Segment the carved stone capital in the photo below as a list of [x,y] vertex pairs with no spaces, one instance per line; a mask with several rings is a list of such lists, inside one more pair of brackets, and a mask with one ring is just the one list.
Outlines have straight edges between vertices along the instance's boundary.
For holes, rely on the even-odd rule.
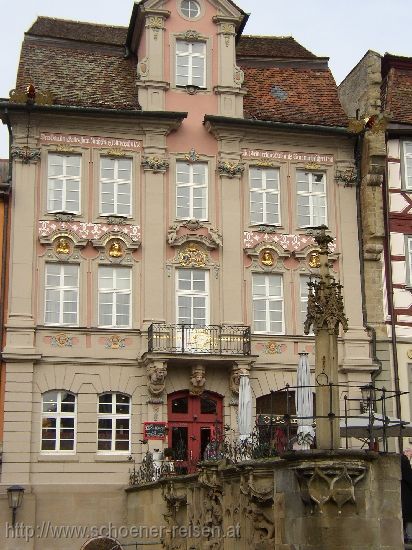
[[143,157],[142,162],[142,166],[145,171],[151,171],[155,173],[162,172],[166,172],[169,166],[169,161],[165,158],[160,157],[156,155],[152,156]]
[[222,160],[218,162],[218,167],[217,167],[219,175],[228,177],[232,179],[238,177],[240,178],[243,174],[245,169],[245,164],[241,162],[237,161]]
[[31,148],[27,146],[21,147],[14,146],[11,150],[11,158],[24,164],[37,163],[41,157],[41,153],[40,149],[36,148]]

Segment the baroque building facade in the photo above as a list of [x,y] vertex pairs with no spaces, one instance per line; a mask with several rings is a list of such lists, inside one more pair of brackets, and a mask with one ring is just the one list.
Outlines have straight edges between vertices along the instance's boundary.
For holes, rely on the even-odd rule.
[[[239,376],[249,376],[253,393],[253,415],[285,414],[276,392],[294,384],[299,353],[306,352],[314,368],[314,337],[303,333],[308,277],[318,274],[317,249],[310,228],[326,224],[333,239],[329,252],[334,276],[343,283],[348,329],[339,339],[339,370],[343,395],[357,396],[353,387],[368,383],[376,369],[362,312],[354,143],[326,58],[318,58],[290,37],[256,37],[242,34],[248,16],[230,0],[146,0],[134,5],[129,28],[113,27],[39,17],[24,37],[15,91],[0,103],[0,116],[12,131],[13,191],[6,342],[2,355],[6,364],[2,480],[3,488],[16,483],[26,487],[22,520],[86,525],[123,524],[130,457],[139,463],[146,450],[170,448],[180,458],[182,473],[190,472],[191,464],[202,457],[217,427],[227,426],[236,434]],[[54,548],[52,540],[32,538],[27,548]],[[73,541],[60,541],[60,548],[73,548]],[[14,540],[5,540],[3,548],[16,548]],[[8,511],[4,505],[0,513],[6,520]]]

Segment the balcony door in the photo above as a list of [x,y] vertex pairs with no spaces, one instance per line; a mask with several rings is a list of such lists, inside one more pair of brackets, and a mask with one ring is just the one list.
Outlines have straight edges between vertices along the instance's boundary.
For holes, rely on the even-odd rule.
[[174,451],[176,473],[184,474],[193,472],[196,468],[196,464],[203,459],[209,443],[222,430],[223,412],[223,398],[217,394],[205,391],[201,396],[192,395],[187,391],[181,391],[168,395],[168,444]]
[[177,309],[176,314],[177,322],[182,328],[176,332],[176,347],[186,353],[210,352],[210,336],[204,327],[209,325],[209,275],[208,271],[199,269],[177,269],[176,285]]

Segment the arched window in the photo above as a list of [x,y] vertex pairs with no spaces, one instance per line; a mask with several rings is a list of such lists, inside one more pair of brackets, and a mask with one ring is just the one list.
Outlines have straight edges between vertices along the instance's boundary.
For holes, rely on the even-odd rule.
[[75,451],[76,439],[76,396],[69,392],[63,390],[46,392],[42,397],[42,417],[41,440],[41,451],[50,452],[72,453]]
[[130,397],[121,393],[106,393],[99,396],[98,415],[98,451],[105,453],[130,453]]
[[123,550],[119,543],[115,540],[111,538],[103,537],[99,537],[89,541],[83,546],[81,550]]

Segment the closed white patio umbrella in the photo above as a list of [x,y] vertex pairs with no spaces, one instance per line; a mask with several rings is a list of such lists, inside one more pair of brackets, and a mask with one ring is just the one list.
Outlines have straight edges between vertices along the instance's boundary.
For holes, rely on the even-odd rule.
[[315,433],[312,425],[313,423],[313,394],[311,386],[311,379],[310,370],[307,353],[299,353],[299,362],[297,372],[297,390],[295,396],[296,412],[298,419],[297,441],[302,450],[308,450],[315,437]]
[[245,374],[240,375],[239,397],[238,420],[239,437],[240,441],[247,441],[250,437],[252,430],[252,396],[249,375]]

